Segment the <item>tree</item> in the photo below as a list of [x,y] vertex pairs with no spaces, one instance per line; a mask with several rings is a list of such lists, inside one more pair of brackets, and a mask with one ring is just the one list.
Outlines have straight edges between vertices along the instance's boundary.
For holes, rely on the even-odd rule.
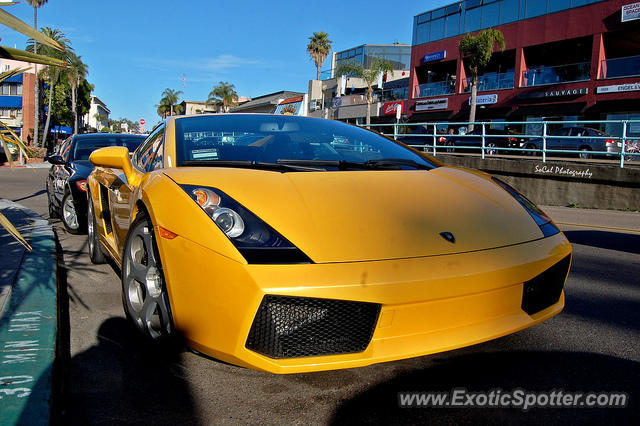
[[326,32],[323,31],[319,32],[315,32],[309,38],[310,41],[307,46],[307,51],[316,65],[317,71],[317,80],[321,80],[321,68],[330,51],[332,42]]
[[87,65],[82,62],[81,57],[71,53],[70,58],[70,67],[66,74],[71,90],[72,112],[74,117],[73,124],[73,134],[78,134],[78,117],[77,96],[77,92],[82,80],[86,77],[88,70]]
[[373,84],[379,79],[380,75],[389,72],[393,72],[393,67],[391,63],[385,59],[377,58],[377,57],[372,60],[369,68],[365,68],[362,64],[355,62],[348,62],[340,64],[336,70],[336,77],[347,76],[360,78],[364,80],[367,85],[367,109],[366,122],[367,126],[370,125],[371,115],[370,108],[373,101]]
[[[34,107],[35,111],[34,116],[34,138],[33,140],[34,146],[38,146],[38,136],[40,108],[39,101],[39,82],[37,77],[34,81]],[[34,8],[34,23],[33,28],[37,31],[38,27],[37,22],[37,12],[39,8],[46,4],[48,0],[26,0],[28,4]],[[37,41],[34,41],[34,46],[33,53],[36,54],[38,53]],[[36,77],[38,74],[38,69],[36,64],[35,66],[35,71]]]
[[[62,60],[68,63],[73,50],[70,40],[60,30],[44,27],[41,32],[46,36],[56,41],[59,45],[63,47],[63,51],[56,50],[48,46],[41,46],[41,54]],[[62,70],[58,67],[50,67],[44,69],[39,75],[47,78],[49,82],[48,103],[48,112],[42,140],[44,145],[48,134],[52,113],[53,94],[55,90],[55,85],[60,81],[62,74]],[[36,48],[37,41],[33,39],[28,39],[26,50],[32,53]]]
[[468,131],[473,131],[473,122],[475,121],[476,109],[477,89],[479,72],[488,65],[495,46],[497,45],[502,52],[505,47],[504,37],[501,31],[494,29],[487,29],[474,36],[467,34],[460,40],[459,45],[460,56],[463,58],[471,73],[471,101]]
[[237,106],[238,96],[235,90],[235,86],[227,82],[220,81],[212,90],[209,94],[205,104],[213,104],[218,108],[222,107],[224,113],[228,113],[231,107]]
[[[182,108],[178,103],[179,97],[182,93],[181,91],[177,91],[167,88],[161,94],[162,97],[160,103],[157,107],[158,107],[158,114],[163,116],[165,119],[167,111],[172,117],[174,114],[174,110],[177,114],[181,112]],[[160,111],[161,107],[163,112],[161,115]]]

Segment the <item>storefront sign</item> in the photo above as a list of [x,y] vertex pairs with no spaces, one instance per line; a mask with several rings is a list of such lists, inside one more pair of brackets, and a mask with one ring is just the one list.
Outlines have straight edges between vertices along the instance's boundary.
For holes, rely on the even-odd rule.
[[415,110],[418,111],[439,110],[448,108],[448,98],[439,98],[435,99],[422,100],[417,101],[415,106]]
[[443,51],[440,51],[428,54],[423,57],[423,63],[441,60],[446,58],[446,50],[441,50]]
[[588,168],[573,168],[561,166],[557,166],[542,164],[536,164],[534,168],[534,173],[537,174],[549,175],[562,176],[569,176],[574,178],[591,179],[594,173]]
[[624,22],[640,19],[640,2],[634,3],[622,6],[622,17],[621,21]]
[[392,102],[388,102],[383,105],[383,115],[395,115],[397,109],[400,109],[401,114],[404,108],[403,105],[403,101],[394,101]]
[[640,83],[633,83],[629,84],[625,84],[606,86],[601,86],[596,88],[596,93],[600,94],[605,93],[625,92],[634,91],[640,91]]
[[518,98],[523,99],[549,98],[558,97],[573,97],[580,96],[588,94],[588,88],[584,88],[557,90],[538,91],[534,92],[522,93],[518,95]]
[[[483,105],[496,104],[498,100],[498,95],[496,94],[490,94],[488,95],[484,95],[476,96],[476,105]],[[470,106],[471,104],[471,97],[470,97],[468,102]]]

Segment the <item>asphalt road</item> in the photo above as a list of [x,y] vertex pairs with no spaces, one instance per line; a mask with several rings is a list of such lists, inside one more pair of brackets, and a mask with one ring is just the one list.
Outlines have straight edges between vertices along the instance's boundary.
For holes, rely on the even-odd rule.
[[[92,265],[86,253],[86,236],[69,235],[58,220],[52,220],[63,251],[69,302],[70,358],[63,404],[65,424],[288,424],[369,423],[526,424],[587,423],[640,424],[640,234],[610,231],[606,229],[566,226],[565,230],[574,247],[574,261],[566,287],[566,307],[563,313],[540,325],[500,339],[459,350],[408,360],[354,369],[309,374],[275,375],[240,368],[203,357],[179,347],[160,347],[140,342],[123,316],[118,271],[111,265]],[[431,391],[448,392],[455,388],[465,388],[471,391],[511,390],[519,388],[529,391],[622,391],[631,395],[628,408],[534,408],[527,411],[514,408],[398,408],[398,391]],[[48,216],[44,184],[46,169],[0,169],[0,197],[17,201],[44,216]],[[610,213],[614,222],[616,212],[598,212],[606,217]]]

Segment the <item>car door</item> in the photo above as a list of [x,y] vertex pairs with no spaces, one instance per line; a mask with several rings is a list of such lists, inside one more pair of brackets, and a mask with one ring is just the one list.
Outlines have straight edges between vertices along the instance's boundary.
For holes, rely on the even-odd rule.
[[[122,171],[118,171],[121,173],[113,181],[110,186],[110,199],[115,241],[116,246],[120,249],[124,246],[124,242],[131,222],[131,215],[134,207],[135,199],[134,195],[137,188],[132,185],[128,182]],[[141,176],[158,168],[162,168],[162,164],[164,140],[164,124],[154,131],[134,154],[132,158],[133,169]]]
[[584,136],[588,136],[588,133],[586,129],[577,127],[571,127],[568,135],[572,137],[565,140],[565,143],[563,145],[563,149],[570,150],[577,150],[583,145],[585,145],[584,141],[589,139],[585,139]]
[[[547,145],[547,149],[558,150],[565,149],[567,139],[563,138],[564,136],[568,136],[570,128],[560,128],[550,132],[546,140]],[[562,136],[559,138],[555,136]]]

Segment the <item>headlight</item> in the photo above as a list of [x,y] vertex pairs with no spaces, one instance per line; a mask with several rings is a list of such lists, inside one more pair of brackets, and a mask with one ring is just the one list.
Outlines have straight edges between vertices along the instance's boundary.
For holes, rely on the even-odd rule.
[[539,226],[545,237],[554,235],[560,232],[560,231],[546,214],[537,206],[518,191],[496,177],[492,177],[492,180],[515,198],[524,208]]
[[220,190],[215,188],[190,185],[180,185],[225,234],[245,258],[248,263],[261,264],[306,263],[313,263],[307,256],[284,237],[246,208]]

